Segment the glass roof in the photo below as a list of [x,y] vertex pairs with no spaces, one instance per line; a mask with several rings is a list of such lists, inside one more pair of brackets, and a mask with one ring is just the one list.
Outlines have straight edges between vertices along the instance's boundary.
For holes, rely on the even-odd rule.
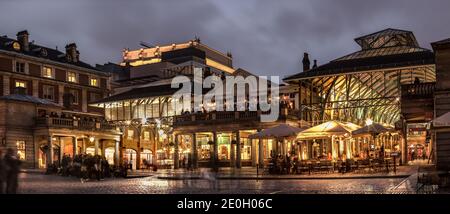
[[430,50],[418,47],[402,46],[394,46],[392,47],[387,47],[371,49],[363,50],[353,53],[337,59],[333,61],[338,61],[356,59],[366,58],[380,56],[403,54],[428,51]]

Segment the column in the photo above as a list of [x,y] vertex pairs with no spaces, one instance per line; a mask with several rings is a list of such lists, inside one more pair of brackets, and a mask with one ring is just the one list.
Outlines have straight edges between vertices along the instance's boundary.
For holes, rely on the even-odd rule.
[[60,147],[60,152],[59,156],[60,156],[59,161],[61,164],[62,159],[64,155],[64,152],[65,144],[62,137],[59,137]]
[[213,152],[212,157],[211,157],[213,162],[212,163],[213,168],[217,168],[218,166],[217,167],[218,161],[218,145],[217,132],[214,131],[213,134]]
[[94,142],[95,144],[95,155],[98,155],[99,153],[99,139],[95,138]]
[[32,80],[32,88],[33,88],[32,92],[32,96],[37,97],[39,97],[39,80]]
[[117,166],[119,166],[119,162],[120,162],[119,158],[120,150],[119,152],[120,141],[115,141],[115,147],[114,160],[114,164]]
[[178,169],[179,167],[179,147],[178,149],[179,143],[179,136],[177,135],[175,135],[174,140],[175,140],[174,147],[174,169]]
[[[236,166],[236,157],[235,159],[236,155],[235,148],[236,148],[236,144],[233,141],[234,141],[233,139],[231,143],[230,146],[230,167],[235,168]],[[236,140],[235,142],[237,142]]]
[[335,141],[334,138],[336,137],[332,136],[331,139],[331,155],[333,160],[337,159],[336,158],[335,151],[335,147],[334,149],[335,145]]
[[250,140],[251,146],[251,156],[252,166],[255,167],[256,167],[257,162],[256,155],[256,144],[255,140],[251,139],[247,139]]
[[237,168],[241,168],[241,149],[240,134],[239,130],[237,131],[236,132],[236,166]]
[[87,112],[87,108],[88,104],[87,100],[88,100],[87,94],[87,90],[86,89],[82,89],[82,94],[81,99],[82,97],[81,101],[78,102],[81,104],[82,108],[82,112]]
[[78,146],[77,139],[76,137],[72,137],[73,151],[73,157],[75,157],[78,153]]
[[10,76],[4,75],[3,78],[3,95],[5,96],[10,94]]
[[263,141],[260,137],[258,140],[258,149],[259,153],[258,157],[259,167],[262,168],[264,167],[264,152]]
[[81,151],[82,149],[82,154],[86,154],[86,144],[85,140],[87,139],[83,138],[82,139],[82,146]]
[[198,168],[198,152],[197,148],[196,133],[193,133],[192,136],[192,160],[193,168]]
[[48,156],[47,159],[48,160],[46,164],[48,165],[49,164],[53,164],[53,156],[54,152],[52,142],[52,138],[54,138],[50,135],[49,137],[48,135],[48,147],[49,147],[47,155]]
[[60,105],[64,105],[63,101],[64,91],[64,87],[61,83],[61,85],[58,85],[58,102]]

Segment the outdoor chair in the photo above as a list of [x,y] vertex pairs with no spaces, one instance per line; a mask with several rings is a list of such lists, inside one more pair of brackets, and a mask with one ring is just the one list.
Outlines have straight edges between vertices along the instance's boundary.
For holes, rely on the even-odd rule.
[[347,161],[349,161],[350,172],[351,171],[357,171],[358,169],[358,162],[352,159]]
[[332,173],[334,171],[334,167],[332,162],[330,161],[324,161],[322,162],[321,163],[321,171],[327,173]]
[[301,161],[298,166],[297,171],[301,173],[309,172],[310,170],[310,168],[308,164],[306,163],[308,162],[302,161]]
[[371,168],[369,160],[360,160],[358,163],[359,167],[358,165],[358,172],[361,173],[370,172]]
[[314,172],[316,172],[320,173],[321,171],[321,162],[319,161],[313,161],[312,164],[312,168]]

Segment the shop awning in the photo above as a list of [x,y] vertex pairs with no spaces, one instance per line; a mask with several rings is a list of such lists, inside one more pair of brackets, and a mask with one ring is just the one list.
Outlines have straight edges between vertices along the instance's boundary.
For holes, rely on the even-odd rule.
[[450,125],[450,112],[448,112],[443,115],[433,120],[433,126],[436,127],[449,127]]
[[377,123],[372,123],[371,125],[367,125],[363,127],[352,132],[352,135],[375,135],[386,132],[390,131],[391,130],[382,125]]
[[297,135],[297,139],[318,139],[327,138],[333,136],[333,135],[338,136],[350,136],[354,130],[361,128],[361,127],[355,124],[349,122],[329,121],[313,127],[312,127],[301,132]]
[[250,135],[249,138],[255,139],[260,138],[286,138],[293,137],[297,136],[298,133],[304,130],[304,129],[288,125],[289,124],[282,124],[271,128],[265,129],[255,134]]

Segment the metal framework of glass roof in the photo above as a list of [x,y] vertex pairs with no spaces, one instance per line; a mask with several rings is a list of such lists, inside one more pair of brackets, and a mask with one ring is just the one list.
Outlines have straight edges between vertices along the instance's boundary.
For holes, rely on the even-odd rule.
[[421,82],[435,82],[435,69],[434,65],[423,66],[391,70],[385,70],[355,73],[323,77],[317,77],[306,80],[301,80],[300,83],[303,87],[300,88],[301,112],[301,118],[316,124],[331,120],[347,121],[362,125],[369,118],[378,123],[393,124],[400,119],[400,109],[401,85],[414,83],[417,79]]
[[[432,55],[432,51],[419,47],[412,32],[394,29],[388,29],[355,39],[362,49],[356,52],[337,59],[321,67],[302,73],[303,77],[286,79],[292,84],[299,84],[300,110],[301,118],[316,124],[331,120],[347,121],[362,125],[369,118],[378,123],[393,124],[400,119],[401,85],[418,82],[436,82],[434,63],[430,63],[428,58]],[[409,64],[404,62],[400,65],[384,66],[378,69],[363,69],[355,71],[355,66],[362,66],[360,62],[371,62],[384,63],[387,58],[402,60],[412,55],[423,57],[423,63]],[[341,72],[326,72],[338,63],[353,66],[342,67]],[[360,59],[368,59],[363,61]]]

